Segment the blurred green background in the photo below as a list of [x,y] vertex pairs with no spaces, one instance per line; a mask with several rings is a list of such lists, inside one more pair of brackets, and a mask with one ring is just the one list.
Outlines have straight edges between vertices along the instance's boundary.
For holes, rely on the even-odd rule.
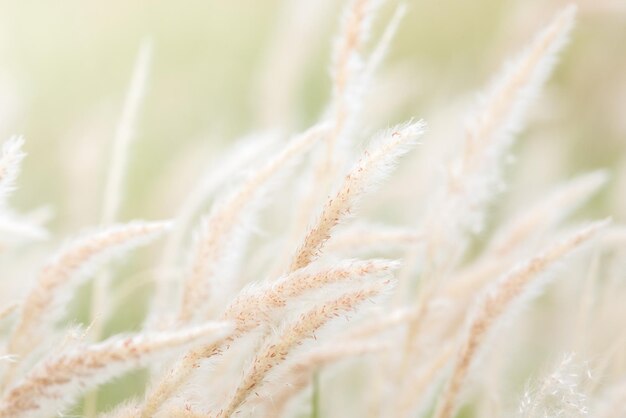
[[[344,2],[325,0],[317,2],[291,1],[129,1],[89,2],[74,0],[53,1],[0,1],[0,132],[4,137],[16,133],[26,136],[28,157],[16,197],[17,206],[28,208],[51,203],[56,214],[51,226],[58,231],[77,229],[98,221],[104,170],[136,55],[142,39],[150,38],[155,49],[147,92],[137,129],[137,140],[132,151],[127,197],[122,218],[171,216],[179,199],[189,190],[215,149],[252,130],[280,127],[287,131],[303,128],[320,115],[329,96],[328,72],[330,48]],[[409,0],[407,14],[382,71],[381,87],[386,97],[396,97],[393,110],[381,116],[383,126],[408,117],[422,117],[480,89],[500,67],[504,59],[517,50],[565,3],[557,1],[495,1]],[[565,174],[587,168],[622,165],[626,131],[626,7],[622,1],[580,1],[579,25],[541,104],[549,117],[534,116],[526,135],[529,141],[558,142]],[[398,3],[387,1],[373,31],[377,34]],[[274,70],[290,67],[297,74],[286,77]]]

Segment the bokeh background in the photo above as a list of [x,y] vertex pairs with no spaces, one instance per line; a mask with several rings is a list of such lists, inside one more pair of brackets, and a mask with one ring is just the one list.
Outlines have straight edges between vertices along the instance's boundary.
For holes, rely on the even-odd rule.
[[[105,177],[111,146],[138,50],[146,40],[152,44],[153,54],[146,96],[140,111],[120,219],[170,218],[221,149],[252,131],[273,130],[289,133],[305,128],[321,116],[331,93],[328,72],[333,36],[338,27],[343,1],[268,0],[106,1],[59,0],[54,2],[1,0],[0,5],[0,135],[23,134],[28,155],[13,203],[23,213],[48,204],[54,214],[48,224],[55,237],[64,237],[100,222]],[[612,177],[607,188],[586,210],[585,215],[611,216],[619,222],[626,221],[626,3],[622,0],[579,0],[578,25],[556,71],[534,109],[515,151],[519,157],[509,170],[511,198],[494,210],[494,216],[524,205],[527,195],[538,196],[557,182],[579,172],[605,167]],[[523,46],[566,2],[551,0],[407,0],[407,13],[369,98],[366,109],[368,129],[388,126],[411,117],[426,119],[431,124],[425,141],[436,140],[462,127],[465,106],[501,67],[505,59]],[[113,403],[128,393],[142,377],[139,373],[106,390],[103,402]],[[106,333],[132,328],[141,322],[141,308],[131,309]],[[398,3],[387,0],[373,30],[377,35]],[[407,193],[390,188],[382,193]]]
[[[330,0],[196,1],[131,1],[87,2],[76,0],[51,1],[0,1],[0,133],[5,137],[15,133],[25,135],[28,156],[15,201],[23,209],[51,203],[56,213],[50,226],[61,232],[97,222],[104,174],[111,142],[139,47],[143,39],[150,39],[154,50],[147,95],[142,107],[131,162],[128,191],[122,217],[170,217],[179,199],[190,187],[214,150],[253,130],[279,128],[288,132],[303,128],[320,116],[329,96],[328,66],[331,45],[343,2]],[[475,94],[500,67],[504,59],[523,45],[565,2],[540,0],[518,1],[496,1],[408,0],[408,11],[376,85],[378,98],[374,107],[376,122],[384,126],[409,117],[427,117]],[[602,167],[621,170],[626,141],[626,3],[618,0],[579,1],[579,22],[570,44],[524,134],[519,153],[539,147],[551,156],[534,164],[546,175],[558,177],[584,169]],[[388,0],[378,23],[384,24],[397,2]],[[451,118],[449,124],[459,125],[464,121]]]

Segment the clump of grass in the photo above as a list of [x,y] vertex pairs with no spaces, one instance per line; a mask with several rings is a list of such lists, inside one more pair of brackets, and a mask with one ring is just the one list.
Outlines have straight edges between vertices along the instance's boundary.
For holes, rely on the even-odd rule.
[[[406,10],[402,5],[396,10],[375,46],[368,52],[373,23],[382,2],[375,0],[350,0],[334,45],[331,69],[332,95],[327,111],[312,126],[283,143],[249,142],[234,150],[214,176],[202,182],[172,221],[137,221],[115,224],[123,197],[127,153],[147,77],[150,48],[142,47],[114,147],[100,229],[68,242],[49,258],[31,283],[25,280],[23,296],[3,294],[0,321],[12,324],[3,336],[3,351],[0,355],[0,417],[50,417],[66,412],[84,395],[86,417],[175,417],[294,416],[309,405],[307,389],[315,382],[311,413],[316,416],[369,416],[453,418],[478,386],[472,378],[490,365],[483,353],[495,347],[503,323],[521,320],[514,312],[559,272],[553,265],[566,263],[602,237],[603,231],[620,231],[607,221],[594,221],[565,234],[559,227],[563,220],[606,182],[606,172],[598,171],[575,178],[495,227],[489,238],[483,228],[491,203],[501,196],[504,163],[542,85],[546,82],[574,24],[576,7],[566,7],[495,78],[471,113],[464,138],[440,164],[448,168],[444,178],[413,179],[400,186],[409,200],[414,180],[433,183],[422,218],[410,225],[394,225],[362,213],[361,202],[382,187],[407,152],[422,152],[418,140],[429,137],[425,122],[412,120],[367,136],[358,128],[365,123],[361,110],[376,79],[376,72]],[[111,289],[112,261],[165,235],[167,239],[162,257],[152,257],[155,298],[142,328],[133,334],[103,337],[104,317],[117,302]],[[568,370],[572,357],[566,357],[560,368],[522,398],[519,417],[607,415],[617,403],[605,393],[624,393],[622,382],[599,384],[597,407],[592,408]],[[6,201],[15,186],[22,158],[23,139],[16,137],[5,142],[0,157],[0,226],[31,243],[47,236],[38,223],[10,211]],[[151,374],[142,394],[108,411],[99,411],[97,387],[135,368],[149,368]],[[77,287],[91,278],[94,282],[88,329],[76,331],[61,320]],[[274,210],[292,216],[274,220],[278,231],[255,236],[255,225],[266,220]],[[475,236],[491,239],[476,255],[467,252]],[[207,212],[197,217],[212,194],[220,189]],[[355,144],[364,136],[373,137],[362,151]],[[263,147],[271,150],[269,158],[255,158]],[[623,241],[616,233],[604,248]],[[404,205],[401,200],[381,202],[382,206]],[[563,326],[572,326],[568,318],[558,318]],[[248,166],[247,176],[235,175]],[[490,398],[508,395],[490,392]],[[569,276],[584,276],[571,270]]]

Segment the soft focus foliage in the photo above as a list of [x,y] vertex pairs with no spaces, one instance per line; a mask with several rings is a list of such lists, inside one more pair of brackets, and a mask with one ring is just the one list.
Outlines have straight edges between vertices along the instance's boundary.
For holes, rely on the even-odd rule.
[[496,418],[621,417],[626,403],[626,337],[620,334],[625,312],[626,125],[621,113],[626,105],[626,57],[620,41],[626,38],[626,6],[609,0],[583,1],[571,6],[554,1],[431,1],[353,0],[155,3],[113,1],[100,4],[67,0],[53,4],[4,1],[0,24],[0,262],[0,418],[69,416],[102,417],[213,417],[250,416]]

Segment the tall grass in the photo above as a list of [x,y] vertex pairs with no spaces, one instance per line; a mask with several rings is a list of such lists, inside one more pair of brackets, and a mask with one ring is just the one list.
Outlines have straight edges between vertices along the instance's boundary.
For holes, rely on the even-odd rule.
[[[569,214],[592,198],[608,181],[605,170],[582,174],[534,201],[523,200],[509,220],[492,216],[507,182],[506,168],[520,131],[524,129],[575,26],[576,7],[569,6],[558,12],[500,71],[467,112],[464,136],[444,140],[445,153],[427,145],[432,129],[416,115],[408,121],[370,133],[365,109],[377,84],[377,71],[407,10],[403,4],[393,12],[377,40],[373,28],[385,6],[381,0],[354,0],[347,2],[333,46],[330,73],[332,87],[328,107],[314,124],[290,136],[255,134],[226,152],[169,221],[117,221],[125,196],[125,174],[150,63],[150,43],[141,48],[113,147],[98,228],[73,238],[47,256],[41,267],[30,269],[9,256],[47,247],[40,242],[49,236],[37,214],[18,214],[9,204],[24,156],[24,140],[15,136],[4,143],[0,157],[0,230],[6,267],[0,309],[3,328],[0,361],[0,417],[49,417],[70,414],[113,417],[353,416],[358,417],[615,417],[624,401],[624,340],[610,324],[623,325],[623,228],[606,219],[566,222]],[[118,284],[120,270],[114,261],[133,259],[132,252],[146,246],[142,254],[152,265],[146,273],[153,297],[140,328],[127,335],[107,335],[106,324],[131,299],[124,299],[123,286],[141,286],[141,281]],[[145,383],[118,405],[105,405],[98,388],[135,369],[149,370]],[[86,324],[76,325],[69,307],[77,292],[91,302]],[[563,357],[554,372],[538,378],[533,371],[543,357]],[[389,215],[399,208],[414,209],[416,200],[420,215],[402,225]],[[430,158],[442,169],[425,174],[415,163]],[[561,334],[566,343],[550,346],[547,331]],[[88,298],[80,286],[92,281]],[[540,303],[532,302],[556,283]]]

